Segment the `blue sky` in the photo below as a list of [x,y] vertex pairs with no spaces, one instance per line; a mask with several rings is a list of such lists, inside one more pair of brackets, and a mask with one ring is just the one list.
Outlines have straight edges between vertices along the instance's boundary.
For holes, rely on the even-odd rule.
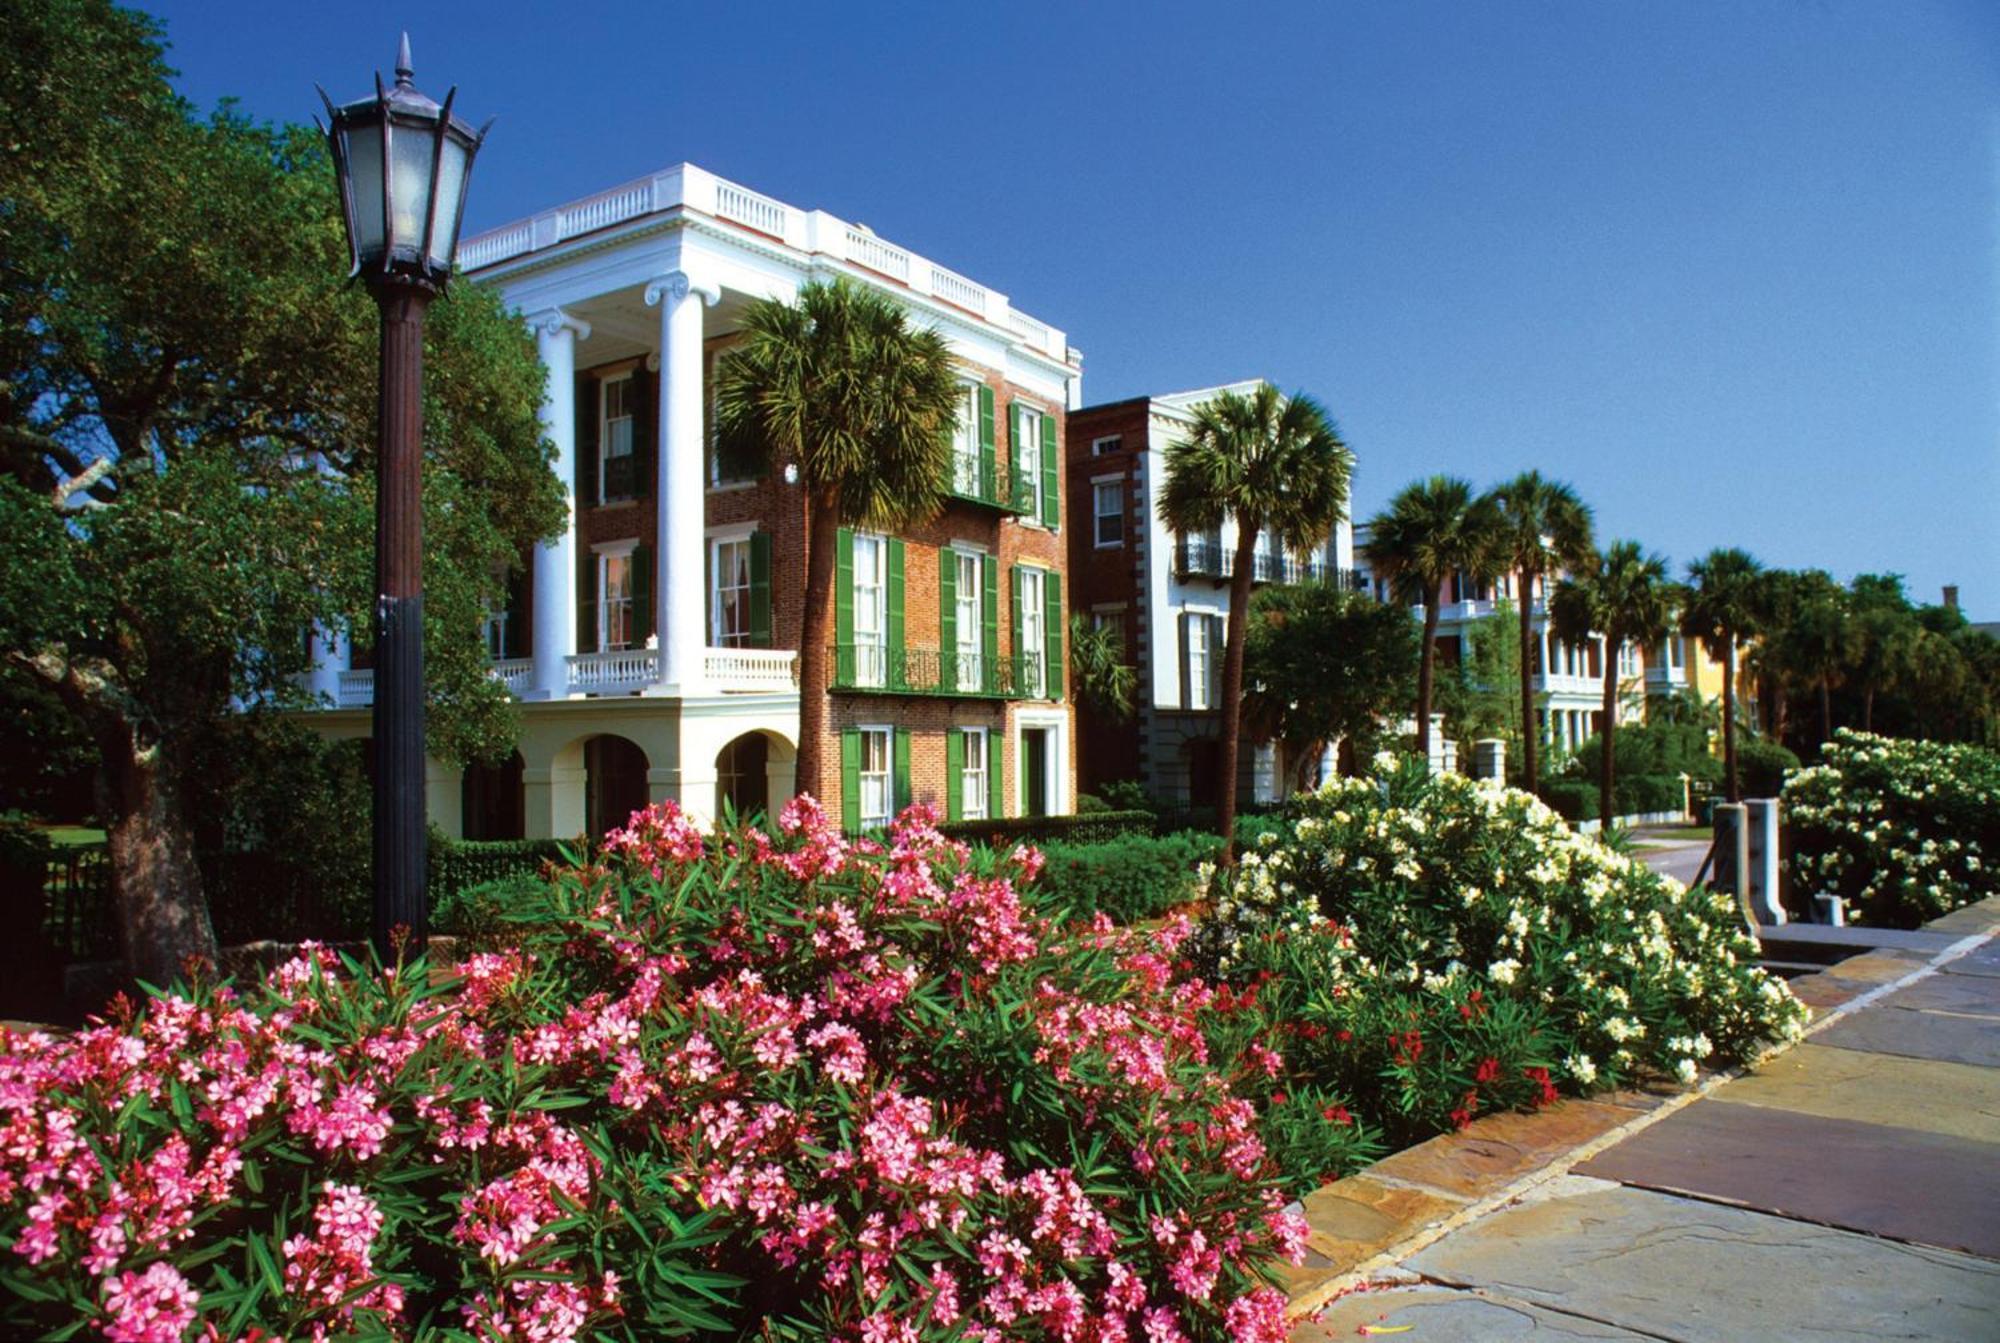
[[1990,0],[1760,0],[1756,3],[1311,3],[1231,6],[642,4],[282,5],[189,0],[160,5],[184,92],[203,105],[232,93],[257,117],[306,120],[318,80],[339,100],[360,94],[409,26],[420,85],[437,96],[455,81],[468,114],[501,118],[475,172],[468,227],[494,225],[685,158],[792,204],[828,209],[1008,293],[1022,309],[1064,328],[1083,353],[1091,402],[1262,375],[1325,400],[1360,459],[1354,509],[1364,518],[1412,477],[1447,470],[1486,484],[1531,465],[1572,482],[1596,508],[1602,535],[1635,538],[1680,564],[1714,545],[1741,544],[1771,564],[1904,573],[1921,599],[1955,581],[1975,619],[2000,619],[2000,11]]

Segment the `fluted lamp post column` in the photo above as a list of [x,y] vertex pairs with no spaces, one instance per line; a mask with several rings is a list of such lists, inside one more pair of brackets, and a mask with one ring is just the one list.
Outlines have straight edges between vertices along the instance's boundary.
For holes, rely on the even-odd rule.
[[386,963],[397,929],[407,929],[406,953],[421,953],[427,940],[421,476],[423,322],[430,301],[444,292],[450,275],[472,161],[486,134],[451,115],[455,87],[440,106],[414,88],[407,33],[400,44],[394,87],[384,90],[378,73],[374,96],[335,107],[321,89],[330,123],[325,129],[336,170],[350,248],[351,276],[365,283],[380,305],[381,325],[373,736],[375,746],[372,940]]

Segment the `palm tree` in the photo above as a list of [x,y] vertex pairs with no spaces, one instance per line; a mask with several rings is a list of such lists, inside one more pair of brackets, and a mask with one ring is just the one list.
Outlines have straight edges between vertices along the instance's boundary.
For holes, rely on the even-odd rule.
[[1551,625],[1562,638],[1573,643],[1587,641],[1594,633],[1603,635],[1603,705],[1601,729],[1600,818],[1607,829],[1613,814],[1614,758],[1619,682],[1616,666],[1627,642],[1644,646],[1664,637],[1671,627],[1681,593],[1669,579],[1666,559],[1643,551],[1637,542],[1619,541],[1610,545],[1593,565],[1584,566],[1560,583],[1550,601]]
[[1717,548],[1687,566],[1690,584],[1681,614],[1681,633],[1699,641],[1709,656],[1723,667],[1722,716],[1727,801],[1734,803],[1741,800],[1736,747],[1736,708],[1737,652],[1743,637],[1757,633],[1761,606],[1759,562],[1738,548]]
[[854,524],[895,531],[936,514],[947,488],[958,389],[949,344],[938,331],[913,327],[903,306],[883,293],[838,279],[802,286],[793,304],[770,298],[752,303],[741,324],[745,340],[722,357],[717,372],[718,427],[725,450],[755,454],[769,467],[795,467],[807,510],[806,580],[798,648],[800,711],[797,774],[801,791],[814,789],[821,777],[827,720],[827,687],[839,527]]
[[1287,397],[1266,382],[1246,394],[1223,392],[1194,408],[1192,430],[1166,452],[1166,480],[1156,509],[1163,525],[1183,534],[1212,531],[1233,515],[1237,529],[1221,691],[1222,715],[1220,814],[1224,866],[1233,865],[1236,769],[1240,740],[1244,648],[1258,535],[1265,532],[1285,554],[1297,554],[1323,544],[1346,512],[1353,458],[1323,406],[1301,392]]
[[1423,604],[1425,611],[1417,693],[1418,753],[1428,760],[1437,632],[1445,584],[1460,573],[1475,578],[1492,577],[1498,568],[1495,541],[1498,525],[1498,511],[1490,497],[1476,497],[1470,483],[1460,478],[1438,475],[1407,485],[1370,523],[1365,553],[1374,572],[1389,582],[1398,601]]
[[1537,785],[1537,751],[1540,737],[1535,710],[1534,677],[1537,643],[1533,630],[1533,586],[1536,578],[1586,563],[1593,554],[1593,513],[1566,483],[1548,480],[1532,469],[1495,488],[1491,496],[1498,511],[1498,541],[1503,559],[1518,580],[1516,596],[1520,633],[1522,720],[1522,786],[1532,793]]

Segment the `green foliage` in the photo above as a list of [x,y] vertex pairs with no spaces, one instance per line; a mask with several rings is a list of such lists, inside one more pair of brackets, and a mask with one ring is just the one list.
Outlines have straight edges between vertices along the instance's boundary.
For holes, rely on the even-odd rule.
[[[1661,720],[1650,713],[1647,723],[1619,725],[1615,730],[1613,750],[1615,776],[1646,775],[1675,778],[1683,772],[1698,780],[1718,780],[1722,764],[1709,752],[1706,731],[1697,725]],[[1580,746],[1568,766],[1568,772],[1594,782],[1600,777],[1602,766],[1602,741],[1595,733]]]
[[449,839],[433,829],[427,848],[427,886],[434,909],[460,893],[518,876],[539,876],[550,864],[567,862],[573,855],[572,847],[561,841],[545,839],[470,841]]
[[1116,626],[1096,626],[1085,612],[1077,611],[1069,619],[1068,658],[1073,677],[1074,694],[1078,702],[1088,706],[1112,721],[1129,720],[1133,715],[1138,679],[1137,667],[1127,663],[1122,638]]
[[[1532,598],[1537,578],[1586,564],[1594,551],[1594,520],[1590,509],[1568,484],[1545,479],[1531,469],[1493,489],[1491,495],[1497,514],[1495,533],[1503,564],[1517,578],[1516,592],[1524,602]],[[1532,789],[1540,774],[1538,733],[1522,734],[1520,723],[1535,720],[1531,698],[1533,650],[1520,634],[1518,610],[1514,636],[1515,667],[1512,682],[1517,697],[1509,759],[1517,761],[1526,786]]]
[[1256,738],[1281,742],[1287,758],[1310,767],[1331,740],[1347,738],[1361,755],[1371,754],[1383,722],[1409,703],[1419,656],[1419,637],[1405,610],[1331,584],[1267,586],[1254,594],[1247,634],[1244,717]]
[[1800,768],[1801,762],[1796,754],[1779,743],[1761,738],[1745,740],[1739,747],[1739,766],[1744,797],[1767,798],[1779,796],[1789,775]]
[[940,827],[942,831],[953,838],[997,848],[1016,844],[1058,840],[1082,844],[1099,842],[1127,834],[1150,834],[1157,818],[1150,810],[1104,810],[1056,816],[999,818],[959,822]]
[[1860,921],[1879,926],[1913,928],[1950,910],[2000,893],[1995,857],[2000,854],[2000,754],[1972,745],[1895,740],[1841,729],[1822,750],[1818,763],[1790,777],[1782,796],[1790,833],[1792,878],[1800,891],[1844,896]]
[[494,951],[519,934],[523,914],[538,907],[546,885],[538,865],[537,871],[523,870],[472,885],[431,891],[431,926],[433,934],[460,938],[468,951]]
[[1070,919],[1087,920],[1100,912],[1121,924],[1159,917],[1194,898],[1197,866],[1215,859],[1221,847],[1217,836],[1196,832],[1181,832],[1171,835],[1127,834],[1093,843],[1051,841],[1040,845],[1046,864],[1029,894],[1040,907],[1063,911]]
[[1098,794],[1111,810],[1137,811],[1155,810],[1153,800],[1138,780],[1116,780],[1101,784],[1098,788]]

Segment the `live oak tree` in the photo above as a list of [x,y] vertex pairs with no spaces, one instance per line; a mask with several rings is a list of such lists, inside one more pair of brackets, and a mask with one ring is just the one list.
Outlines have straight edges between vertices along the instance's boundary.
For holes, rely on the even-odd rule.
[[[0,673],[45,690],[94,744],[122,946],[131,971],[156,982],[172,978],[186,956],[214,952],[187,807],[190,762],[245,714],[302,706],[309,628],[349,628],[365,646],[371,597],[377,316],[365,293],[343,286],[347,260],[330,166],[311,130],[253,125],[226,107],[204,120],[172,92],[153,21],[95,0],[38,0],[0,9],[0,314]],[[536,417],[544,377],[527,333],[487,293],[463,284],[434,309],[428,334],[425,420],[426,635],[432,753],[456,760],[505,752],[514,731],[505,696],[487,672],[479,624],[523,547],[559,528],[562,504]]]
[[1408,704],[1419,658],[1417,629],[1404,609],[1328,583],[1264,588],[1252,600],[1246,647],[1244,718],[1259,735],[1281,742],[1298,771],[1292,782],[1302,789],[1312,782],[1305,774],[1330,742],[1345,741],[1366,758],[1385,718],[1400,712]]

